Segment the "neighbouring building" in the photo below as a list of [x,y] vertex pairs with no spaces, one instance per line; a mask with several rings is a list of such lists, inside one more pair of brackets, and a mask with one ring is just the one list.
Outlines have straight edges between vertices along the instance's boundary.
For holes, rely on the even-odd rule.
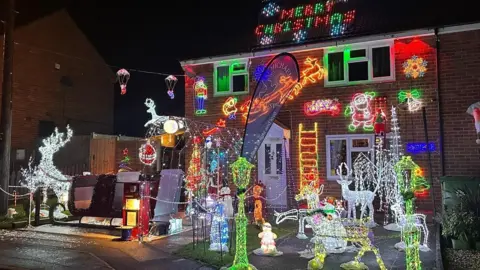
[[[351,166],[358,154],[370,151],[374,144],[374,131],[362,129],[362,121],[354,123],[348,108],[357,94],[376,93],[367,108],[373,114],[377,108],[382,108],[387,117],[387,133],[390,134],[391,107],[396,106],[404,154],[410,156],[423,168],[425,177],[434,183],[428,194],[418,194],[418,210],[431,211],[433,202],[441,202],[440,177],[456,175],[480,176],[480,147],[475,143],[476,133],[472,116],[466,113],[467,107],[480,100],[480,22],[480,17],[464,7],[441,8],[423,3],[407,4],[414,1],[373,4],[368,1],[344,0],[317,1],[264,1],[258,25],[254,32],[258,41],[254,49],[230,54],[182,61],[182,65],[188,73],[203,77],[208,89],[203,111],[198,110],[192,80],[186,82],[185,107],[186,117],[215,124],[220,118],[226,119],[226,126],[243,129],[245,124],[242,114],[242,105],[251,98],[266,63],[275,55],[285,52],[292,53],[298,62],[301,75],[310,79],[293,99],[286,101],[257,153],[257,177],[267,186],[266,195],[270,205],[288,207],[298,190],[303,167],[307,163],[318,169],[318,177],[325,186],[323,196],[341,197],[341,190],[335,170],[340,163],[344,162]],[[237,118],[232,120],[223,117],[222,104],[231,101],[230,97],[236,98]],[[286,194],[279,197],[281,191],[293,185],[297,190],[288,189]],[[293,178],[288,176],[288,166],[292,171]],[[406,11],[402,17],[398,9]],[[229,46],[219,41],[218,46]],[[430,163],[427,148],[431,150]]]
[[[20,166],[24,166],[38,145],[38,139],[48,136],[52,133],[55,127],[65,130],[65,125],[70,125],[76,135],[89,135],[95,132],[105,134],[113,134],[113,123],[114,103],[113,96],[115,75],[76,24],[65,9],[47,14],[35,14],[37,10],[20,10],[16,17],[17,26],[15,30],[13,103],[12,152],[13,171],[17,171]],[[59,168],[70,164],[64,160],[66,164],[58,164]],[[3,49],[3,35],[1,44]]]

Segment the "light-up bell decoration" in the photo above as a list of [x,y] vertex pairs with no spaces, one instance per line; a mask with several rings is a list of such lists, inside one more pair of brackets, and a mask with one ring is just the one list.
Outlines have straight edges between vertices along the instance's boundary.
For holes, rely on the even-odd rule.
[[421,98],[421,94],[419,90],[418,89],[414,89],[410,91],[400,91],[398,95],[398,98],[401,103],[407,103],[407,107],[409,112],[414,112],[420,110],[422,107],[422,103],[420,99]]

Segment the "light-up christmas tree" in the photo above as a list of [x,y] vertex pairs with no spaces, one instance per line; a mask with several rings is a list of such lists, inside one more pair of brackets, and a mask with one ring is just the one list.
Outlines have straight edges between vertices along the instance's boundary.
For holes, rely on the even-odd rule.
[[193,195],[195,193],[199,190],[202,178],[201,157],[201,153],[199,145],[200,143],[200,138],[195,136],[193,140],[194,146],[193,144],[193,149],[187,173],[186,182],[186,188],[189,193],[189,195]]
[[130,162],[130,158],[128,154],[128,149],[126,148],[122,151],[123,155],[123,158],[120,162],[119,168],[118,172],[128,172],[133,170],[129,167]]
[[228,246],[227,246],[229,238],[229,233],[227,220],[224,211],[225,204],[219,202],[216,206],[211,226],[210,239],[210,250],[216,251],[220,251],[224,252],[228,251]]
[[398,162],[403,154],[403,147],[401,142],[400,131],[396,110],[397,109],[393,106],[392,105],[391,114],[391,132],[390,147],[390,151],[391,157],[395,163]]
[[233,265],[228,269],[237,270],[250,270],[257,269],[249,263],[246,244],[247,236],[246,232],[248,220],[245,214],[245,204],[244,206],[246,188],[250,181],[251,171],[254,167],[245,157],[240,157],[231,165],[233,180],[234,184],[237,186],[238,206],[238,211],[235,218],[236,226],[236,251]]

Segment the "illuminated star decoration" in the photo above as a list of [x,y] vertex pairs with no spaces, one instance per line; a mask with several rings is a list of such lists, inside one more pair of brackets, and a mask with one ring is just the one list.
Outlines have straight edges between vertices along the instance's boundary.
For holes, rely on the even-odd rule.
[[[270,69],[265,70],[265,69],[265,65],[258,65],[256,68],[254,73],[254,77],[257,82],[262,81],[267,81],[269,78],[271,74],[271,70]],[[264,73],[264,69],[265,71]]]
[[298,43],[303,41],[305,40],[307,36],[307,32],[304,30],[300,30],[296,32],[292,35],[294,35],[293,40],[293,41],[298,42]]
[[122,152],[124,156],[127,156],[128,154],[128,150],[126,147]]
[[422,58],[415,55],[403,63],[404,73],[405,74],[407,78],[411,78],[415,79],[421,77],[423,77],[425,73],[427,70],[427,66],[428,62]]
[[275,3],[271,3],[273,2],[269,3],[263,8],[262,13],[265,17],[271,17],[273,16],[280,11],[280,7]]
[[410,91],[400,91],[398,95],[398,98],[401,103],[406,102],[408,107],[408,111],[413,112],[417,111],[422,107],[422,103],[420,99],[421,98],[421,94],[419,90],[415,89],[414,89]]

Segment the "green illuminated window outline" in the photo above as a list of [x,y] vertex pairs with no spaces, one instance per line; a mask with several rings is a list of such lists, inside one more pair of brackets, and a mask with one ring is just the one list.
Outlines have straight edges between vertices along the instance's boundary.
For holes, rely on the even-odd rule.
[[[360,44],[348,45],[326,48],[324,50],[324,66],[326,70],[329,71],[329,63],[328,58],[329,54],[343,52],[343,80],[329,81],[329,77],[328,72],[325,77],[324,84],[325,87],[330,87],[362,84],[395,81],[395,58],[393,48],[394,44],[392,39],[372,42]],[[390,75],[381,77],[373,77],[373,50],[374,48],[390,47]],[[359,81],[349,81],[349,64],[360,63],[362,62],[368,62],[368,79]],[[358,50],[366,50],[365,56],[353,57],[350,56],[350,52]]]
[[[249,92],[249,80],[248,59],[241,59],[243,60],[222,61],[214,63],[214,70],[213,74],[214,78],[213,82],[214,90],[214,96],[226,96],[248,94]],[[233,91],[234,88],[233,79],[236,76],[244,76],[245,80],[245,91]],[[224,75],[223,78],[219,78],[219,75]]]

